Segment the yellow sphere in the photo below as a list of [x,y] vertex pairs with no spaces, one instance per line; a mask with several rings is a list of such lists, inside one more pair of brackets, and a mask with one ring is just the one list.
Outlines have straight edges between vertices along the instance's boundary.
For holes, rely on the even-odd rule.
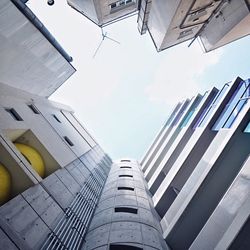
[[44,162],[40,154],[33,148],[27,145],[19,143],[15,143],[15,145],[17,148],[30,164],[37,173],[43,178],[45,175],[45,167]]
[[9,199],[11,190],[11,176],[7,169],[2,165],[0,163],[0,205],[1,205],[7,201]]

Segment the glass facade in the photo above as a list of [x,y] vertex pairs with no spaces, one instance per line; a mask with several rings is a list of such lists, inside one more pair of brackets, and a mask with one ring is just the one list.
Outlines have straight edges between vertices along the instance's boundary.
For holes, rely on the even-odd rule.
[[212,103],[211,104],[209,103],[207,107],[201,115],[197,123],[194,127],[194,128],[199,127],[203,127],[207,122],[209,118],[210,118],[213,111],[217,106],[219,102],[225,94],[229,86],[229,84],[225,84],[221,90],[217,93],[213,99]]
[[244,131],[246,133],[250,133],[250,121]]
[[236,119],[238,115],[244,106],[248,101],[250,96],[249,79],[245,81],[241,81],[239,85],[232,96],[230,100],[224,109],[222,113],[212,129],[217,132],[220,128],[230,128]]
[[[193,115],[195,111],[199,105],[203,97],[202,96],[198,96],[200,97],[197,97],[190,109],[190,111],[188,112],[180,125],[181,128],[185,127],[188,123]],[[205,92],[205,94],[204,97],[206,94]]]
[[188,104],[191,102],[189,101],[190,100],[186,101],[183,105],[175,118],[172,123],[172,126],[176,125],[182,116],[188,106]]

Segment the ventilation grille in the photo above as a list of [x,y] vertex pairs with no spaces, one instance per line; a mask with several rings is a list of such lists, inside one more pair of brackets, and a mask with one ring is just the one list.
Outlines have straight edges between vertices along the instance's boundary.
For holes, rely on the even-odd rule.
[[81,189],[74,199],[70,206],[65,210],[65,213],[53,231],[48,237],[41,249],[45,250],[46,249],[55,250],[53,249],[68,250],[75,250],[80,249],[83,243],[85,236],[87,230],[93,214],[97,205],[98,200],[106,179],[107,175],[106,171],[101,168],[94,168],[93,171],[86,181]]

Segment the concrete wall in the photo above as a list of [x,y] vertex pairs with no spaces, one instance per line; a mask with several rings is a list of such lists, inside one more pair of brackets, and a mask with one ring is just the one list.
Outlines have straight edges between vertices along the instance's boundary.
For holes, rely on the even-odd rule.
[[132,160],[130,162],[126,161],[118,161],[113,164],[99,202],[89,229],[83,249],[87,250],[96,249],[111,249],[116,246],[119,249],[128,249],[125,247],[138,247],[138,249],[168,249],[162,237],[162,233],[159,223],[159,218],[153,207],[152,201],[149,193],[139,165],[136,161]]
[[[70,108],[50,101],[44,98],[0,84],[0,115],[1,119],[0,130],[0,156],[1,162],[11,174],[11,193],[8,201],[0,207],[0,234],[1,240],[0,249],[39,249],[43,246],[47,249],[54,249],[58,246],[70,249],[80,249],[101,192],[110,168],[111,160],[73,115]],[[44,178],[40,177],[31,164],[16,148],[14,142],[24,143],[36,149],[42,157],[45,164],[46,174]],[[5,108],[13,108],[22,119],[17,121]],[[36,108],[36,113],[27,105],[31,104]],[[69,145],[64,136],[68,137],[73,144]]]

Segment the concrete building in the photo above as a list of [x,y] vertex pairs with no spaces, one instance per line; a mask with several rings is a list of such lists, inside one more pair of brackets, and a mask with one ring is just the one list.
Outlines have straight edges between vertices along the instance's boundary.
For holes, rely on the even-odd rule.
[[173,1],[167,0],[158,0],[154,1],[150,0],[141,0],[140,8],[138,16],[138,27],[140,34],[144,34],[148,31],[158,52],[176,45],[188,40],[192,43],[193,40],[198,39],[204,51],[207,52],[215,49],[250,34],[249,21],[250,23],[250,1],[240,0],[184,0]]
[[221,90],[214,88],[177,104],[140,163],[136,160],[125,158],[113,162],[82,124],[78,121],[70,107],[50,101],[48,97],[76,71],[70,63],[72,58],[66,53],[26,5],[20,0],[2,0],[0,7],[0,64],[1,68],[0,85],[0,250],[28,249],[138,250],[199,249],[250,249],[249,228],[250,195],[249,191],[250,151],[250,80],[243,80],[239,77],[223,86]]
[[140,0],[99,0],[98,1],[94,0],[67,0],[68,4],[77,11],[92,21],[96,24],[101,27],[112,23],[134,14],[138,11]]
[[190,46],[196,38],[199,42],[203,51],[208,52],[241,38],[250,34],[250,30],[249,26],[250,20],[250,0],[180,0],[176,1],[166,0],[108,0],[101,0],[97,1],[91,0],[66,0],[70,6],[101,27],[138,13],[137,25],[140,34],[144,34],[148,31],[158,52],[186,41],[190,41]]
[[[147,180],[149,189],[153,195],[153,204],[161,219],[161,224],[163,231],[163,236],[168,246],[173,249],[248,249],[250,245],[249,236],[249,224],[248,219],[249,213],[248,204],[249,194],[248,189],[249,181],[248,177],[249,171],[250,136],[249,132],[250,116],[250,80],[243,80],[238,77],[230,83],[225,84],[221,90],[213,89],[205,94],[193,113],[194,99],[184,111],[179,107],[178,111],[174,110],[165,129],[160,131],[153,144],[142,161],[142,169]],[[175,123],[173,117],[179,117],[179,121]]]
[[[73,111],[70,107],[50,101],[48,97],[76,71],[71,64],[72,58],[67,54],[43,25],[26,5],[20,0],[3,0],[0,4],[0,73],[0,210],[0,250],[15,249],[27,250],[32,249],[124,249],[142,249],[155,250],[168,249],[162,235],[159,217],[154,208],[152,200],[138,162],[134,160],[124,159],[113,163],[109,156],[103,151],[96,141],[74,115]],[[125,1],[127,5],[135,6],[134,2]]]

